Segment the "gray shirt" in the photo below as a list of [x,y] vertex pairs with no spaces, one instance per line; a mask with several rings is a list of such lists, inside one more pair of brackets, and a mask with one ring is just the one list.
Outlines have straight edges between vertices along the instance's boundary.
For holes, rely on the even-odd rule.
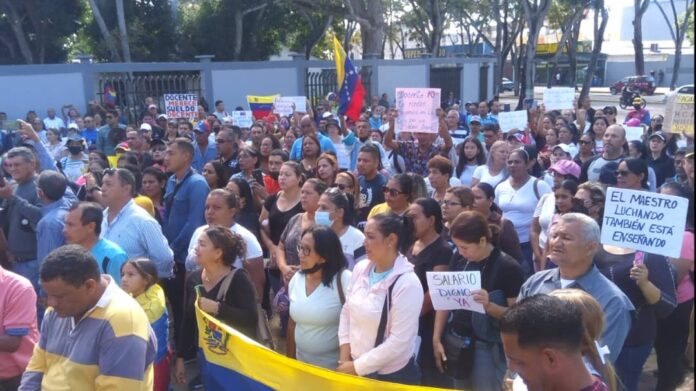
[[36,191],[36,184],[34,178],[15,187],[13,196],[4,203],[4,209],[0,220],[7,229],[7,239],[9,252],[13,254],[18,261],[36,260],[37,241],[36,232],[36,227],[42,215],[40,208],[41,204]]
[[[623,292],[612,282],[599,272],[593,264],[587,272],[566,287],[580,289],[588,293],[597,300],[603,309],[605,317],[605,326],[602,338],[602,342],[610,349],[609,359],[613,363],[618,357],[632,324],[634,306]],[[534,274],[522,285],[518,300],[538,294],[547,294],[555,290],[561,289],[561,280],[559,268],[541,271]]]

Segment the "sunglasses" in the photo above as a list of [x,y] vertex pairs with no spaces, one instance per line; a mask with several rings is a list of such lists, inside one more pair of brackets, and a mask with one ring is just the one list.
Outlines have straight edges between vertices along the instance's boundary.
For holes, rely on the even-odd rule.
[[344,184],[337,184],[336,186],[339,190],[344,191],[347,189],[353,188],[348,186],[347,186]]
[[616,170],[614,173],[615,176],[619,177],[619,176],[623,177],[627,176],[632,173],[631,172],[627,170]]
[[577,142],[581,145],[591,145],[592,143],[592,141],[588,141],[580,140]]
[[300,244],[298,244],[297,249],[298,254],[303,254],[301,255],[307,256],[311,254],[312,249],[308,247],[304,246],[303,246]]
[[382,188],[382,192],[391,196],[394,197],[398,196],[400,194],[407,194],[394,188],[390,188],[386,186],[383,186]]

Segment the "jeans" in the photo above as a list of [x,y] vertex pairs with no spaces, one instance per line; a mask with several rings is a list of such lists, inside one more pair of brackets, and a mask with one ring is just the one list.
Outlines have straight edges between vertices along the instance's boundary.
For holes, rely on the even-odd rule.
[[388,382],[410,385],[420,385],[421,373],[420,369],[413,356],[406,365],[401,369],[389,374],[380,374],[376,372],[365,377],[377,380]]
[[[12,271],[28,279],[34,288],[38,297],[44,296],[43,292],[40,285],[40,265],[38,260],[30,260],[32,261],[16,262],[13,263]],[[37,310],[37,326],[41,325],[45,309],[38,301],[36,304]]]
[[520,248],[522,256],[522,260],[520,265],[522,269],[523,275],[526,281],[530,277],[535,272],[533,264],[533,253],[532,248],[530,242],[526,242],[524,243],[520,243]]
[[623,385],[626,391],[637,391],[640,377],[645,363],[652,350],[653,343],[651,342],[640,345],[630,346],[624,346],[621,351],[615,363],[616,374]]
[[467,389],[479,391],[497,391],[502,389],[504,376],[507,370],[506,361],[500,345],[487,343],[479,341],[475,341],[473,367],[469,379],[460,379],[452,378],[452,386],[456,389]]

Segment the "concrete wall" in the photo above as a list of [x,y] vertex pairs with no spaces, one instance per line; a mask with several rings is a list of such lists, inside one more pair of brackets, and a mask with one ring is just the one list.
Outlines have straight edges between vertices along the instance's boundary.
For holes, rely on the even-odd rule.
[[380,95],[383,93],[387,93],[392,103],[395,96],[395,89],[400,87],[421,88],[425,88],[429,87],[429,66],[424,64],[403,66],[395,65],[387,65],[377,67],[377,88],[372,89],[373,95]]
[[231,110],[238,106],[247,107],[246,95],[269,95],[278,94],[292,96],[297,95],[301,89],[296,76],[297,71],[293,68],[277,68],[271,70],[265,69],[223,70],[213,70],[212,75],[214,100],[209,103],[213,103],[216,99],[225,101],[227,110]]
[[35,110],[41,118],[46,118],[46,110],[50,107],[55,108],[60,117],[61,105],[72,104],[82,109],[87,106],[83,88],[82,73],[57,73],[55,74],[41,74],[12,76],[8,75],[0,76],[0,86],[2,86],[2,93],[0,97],[0,111],[6,112],[9,119],[24,119],[28,110]]

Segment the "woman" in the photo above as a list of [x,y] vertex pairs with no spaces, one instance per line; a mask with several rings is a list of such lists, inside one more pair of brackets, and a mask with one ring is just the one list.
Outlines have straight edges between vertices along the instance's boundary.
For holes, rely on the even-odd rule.
[[676,174],[675,169],[674,159],[668,155],[666,145],[666,134],[661,131],[659,131],[650,135],[648,139],[649,153],[647,160],[649,167],[653,169],[656,176],[655,186],[658,188],[664,183],[666,179],[671,178]]
[[504,216],[513,223],[518,234],[523,258],[522,267],[525,278],[534,273],[533,260],[533,253],[530,241],[530,229],[535,209],[540,197],[552,191],[546,182],[530,176],[526,168],[530,158],[524,149],[519,149],[514,151],[508,156],[507,167],[510,177],[495,189],[495,197],[496,203],[502,211]]
[[153,167],[149,167],[143,170],[142,179],[142,189],[141,187],[142,194],[149,198],[152,202],[155,210],[155,217],[160,224],[163,224],[166,210],[165,209],[165,204],[163,199],[166,187],[167,177],[160,169]]
[[[634,158],[645,160],[648,164],[648,187],[651,192],[657,191],[657,181],[656,172],[650,164],[651,156],[648,152],[649,152],[644,143],[638,140],[633,140],[628,143],[628,153],[629,157]],[[671,167],[674,167],[673,162]]]
[[415,360],[419,316],[424,298],[422,287],[412,265],[399,251],[409,243],[409,234],[400,216],[391,213],[378,215],[369,219],[365,228],[365,248],[368,259],[357,264],[352,274],[348,296],[341,312],[339,330],[340,353],[337,371],[349,374],[374,378],[383,381],[416,385],[420,382],[420,372]]
[[575,158],[573,159],[575,163],[582,167],[583,165],[594,157],[595,139],[592,133],[587,132],[583,133],[578,141],[579,151]]
[[540,244],[538,249],[539,253],[535,253],[535,261],[538,261],[538,269],[543,270],[557,266],[548,260],[546,256],[546,243],[551,226],[557,222],[561,215],[568,213],[582,213],[586,214],[586,210],[583,206],[578,204],[574,199],[578,186],[578,182],[573,178],[563,180],[560,185],[555,187],[552,194],[554,201],[554,212],[550,220],[544,229],[546,234],[543,243],[540,239]]
[[268,266],[270,280],[273,286],[273,290],[277,292],[281,285],[281,276],[277,263],[276,256],[281,236],[291,218],[299,213],[303,212],[302,206],[300,200],[300,187],[302,186],[303,180],[299,163],[292,161],[288,161],[283,163],[279,172],[278,182],[281,190],[277,193],[268,197],[265,201],[259,218],[259,222],[261,226],[260,234],[263,242],[268,251],[271,261]]
[[317,137],[313,135],[307,135],[302,138],[302,152],[301,154],[302,158],[300,162],[301,164],[303,174],[307,179],[316,177],[316,173],[318,158],[321,153],[321,148],[320,143]]
[[287,342],[287,355],[300,361],[332,370],[336,368],[339,357],[338,329],[341,310],[347,296],[351,273],[345,270],[346,264],[339,239],[333,230],[324,226],[315,226],[304,231],[297,247],[300,261],[300,269],[289,282],[290,317]]
[[[220,321],[233,327],[250,338],[256,339],[257,309],[254,286],[245,272],[235,272],[234,262],[238,258],[244,258],[246,251],[244,240],[237,234],[232,233],[228,227],[210,226],[201,234],[194,250],[201,268],[187,276],[185,288],[184,314],[177,342],[177,356],[175,370],[175,375],[179,384],[186,384],[186,373],[184,361],[195,357],[198,344],[198,334],[194,304],[196,300],[201,310],[213,316]],[[207,389],[212,389],[206,383],[211,375],[206,373],[210,370],[202,359],[201,377]]]
[[220,188],[224,188],[228,182],[225,176],[226,171],[224,166],[218,161],[210,161],[205,164],[203,168],[202,173],[211,190]]
[[579,186],[574,198],[587,210],[586,214],[594,219],[601,227],[602,223],[605,198],[605,194],[604,187],[600,184],[596,182],[583,182]]
[[522,254],[518,234],[512,222],[503,216],[501,209],[495,203],[495,191],[488,183],[480,183],[472,188],[472,194],[474,198],[473,209],[484,216],[490,224],[497,226],[500,233],[498,236],[499,243],[497,245],[502,251],[511,256],[522,264]]
[[277,246],[276,259],[284,281],[287,284],[294,274],[300,268],[299,263],[299,255],[297,251],[297,246],[300,240],[302,232],[306,229],[315,225],[315,213],[318,208],[319,199],[323,192],[327,189],[327,185],[323,182],[315,178],[311,178],[303,184],[300,193],[300,202],[304,213],[297,214],[289,220],[280,238],[279,246]]
[[617,181],[617,187],[625,189],[638,190],[648,190],[648,165],[643,159],[630,158],[624,160],[619,163],[618,168],[615,173]]
[[461,388],[486,391],[497,391],[501,389],[504,375],[506,371],[506,363],[497,323],[510,305],[514,304],[524,281],[522,271],[518,262],[495,246],[496,240],[485,217],[475,211],[464,211],[456,218],[450,231],[459,253],[453,255],[449,265],[449,271],[480,271],[481,290],[473,292],[473,300],[484,307],[485,314],[464,310],[446,311],[436,311],[433,339],[434,353],[436,364],[441,373],[446,371],[455,388]]
[[364,234],[359,230],[351,225],[355,218],[355,205],[351,195],[336,188],[329,188],[323,193],[319,199],[317,212],[315,212],[315,221],[316,225],[330,227],[336,234],[339,237],[344,255],[346,259],[346,266],[349,270],[353,270],[354,266],[364,255]]
[[676,273],[675,281],[677,285],[676,291],[677,307],[670,315],[662,319],[658,319],[655,347],[657,355],[658,372],[657,376],[658,380],[656,390],[663,391],[676,389],[684,380],[685,371],[684,348],[687,344],[689,334],[690,316],[694,302],[694,282],[693,278],[694,262],[694,210],[693,193],[686,187],[680,184],[672,182],[663,185],[659,193],[686,198],[690,201],[687,213],[686,227],[680,256],[678,259],[670,258],[671,263]]
[[415,241],[408,251],[404,253],[409,262],[414,265],[414,270],[423,287],[424,299],[421,309],[419,321],[419,329],[418,333],[421,338],[421,344],[418,357],[418,362],[422,372],[421,384],[431,386],[446,386],[446,384],[440,384],[433,357],[432,335],[435,315],[432,302],[430,298],[426,276],[427,272],[447,271],[449,260],[452,254],[452,249],[441,235],[443,225],[442,212],[438,203],[433,198],[418,198],[410,206],[407,213]]
[[285,152],[289,154],[292,148],[292,146],[294,142],[297,138],[296,134],[295,127],[291,127],[291,129],[284,132],[284,134],[282,148]]
[[594,153],[597,154],[602,154],[604,149],[603,146],[603,139],[604,133],[609,125],[607,119],[602,117],[598,117],[594,119],[591,130],[594,137],[595,142],[595,146]]
[[59,130],[51,128],[47,130],[46,136],[48,141],[45,145],[48,152],[51,157],[55,160],[59,160],[63,157],[66,150],[65,145],[61,138]]
[[491,146],[486,164],[477,167],[472,175],[471,186],[473,187],[482,182],[490,184],[494,188],[501,182],[507,178],[508,174],[506,170],[506,163],[509,151],[507,142],[501,141],[497,141]]
[[354,202],[354,205],[357,210],[361,197],[360,188],[358,180],[355,175],[349,171],[345,171],[343,172],[339,172],[336,177],[335,184],[338,189],[346,193],[351,195]]
[[486,153],[481,142],[476,137],[467,137],[459,150],[459,157],[456,169],[456,175],[464,186],[472,186],[473,175],[476,168],[485,164],[486,162]]
[[267,176],[270,172],[268,163],[270,154],[273,150],[281,148],[281,144],[275,136],[271,135],[264,135],[261,141],[260,148],[260,167]]
[[228,182],[225,188],[237,197],[238,203],[238,210],[236,214],[236,221],[251,232],[258,238],[260,238],[260,224],[258,220],[258,215],[255,208],[251,188],[246,180],[239,178],[231,178]]
[[267,195],[263,179],[263,174],[261,173],[262,180],[259,182],[255,176],[254,171],[259,169],[260,159],[261,155],[257,149],[251,146],[245,146],[238,151],[238,160],[240,172],[235,174],[230,178],[240,178],[247,181],[252,190],[254,196],[253,201],[255,207],[260,207]]
[[378,214],[387,213],[394,213],[400,216],[404,215],[413,199],[413,195],[415,188],[414,179],[408,174],[396,174],[388,180],[387,185],[382,188],[386,202],[374,206],[370,212],[368,218],[372,217]]
[[570,151],[571,159],[575,158],[578,153],[578,147],[574,140],[575,134],[573,130],[570,126],[566,125],[562,125],[558,131],[558,140],[559,144],[566,144]]
[[338,171],[338,164],[335,157],[329,153],[322,153],[317,162],[317,178],[323,181],[329,187],[333,187]]
[[[341,116],[341,125],[335,120],[330,120],[327,124],[325,129],[336,151],[337,167],[343,170],[346,170],[350,168],[351,158],[353,148],[355,148],[357,139],[354,133],[346,128],[344,121]],[[345,133],[343,129],[346,129]]]
[[[460,179],[452,177],[454,169],[451,161],[447,158],[440,155],[436,155],[429,160],[427,166],[428,172],[426,188],[426,193],[422,196],[414,194],[414,198],[428,197],[433,199],[439,203],[442,203],[447,189],[452,186],[461,185]],[[414,179],[418,181],[423,177],[415,176]]]
[[442,233],[446,240],[450,241],[449,230],[454,219],[462,212],[473,208],[474,200],[474,196],[472,190],[465,186],[455,186],[447,189],[445,195],[442,205],[443,228]]
[[554,126],[545,132],[545,143],[543,147],[539,150],[540,155],[548,156],[552,151],[554,147],[558,144],[559,136],[559,131]]
[[605,117],[610,125],[612,125],[617,123],[616,118],[617,114],[617,110],[615,106],[606,106],[603,108],[603,112],[605,115]]

